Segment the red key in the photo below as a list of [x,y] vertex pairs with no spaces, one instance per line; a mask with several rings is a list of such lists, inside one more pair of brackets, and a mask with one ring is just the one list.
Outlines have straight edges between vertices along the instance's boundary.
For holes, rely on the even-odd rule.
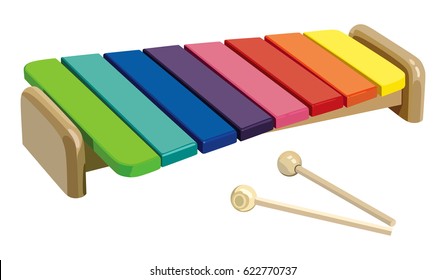
[[343,96],[336,91],[302,66],[265,41],[260,38],[248,38],[242,39],[225,40],[225,44],[276,82],[301,101],[309,108],[311,117],[322,114],[343,107]]
[[376,86],[339,59],[319,45],[301,34],[297,33],[270,35],[265,37],[265,40],[277,48],[310,71],[315,75],[338,91],[344,98],[344,104],[348,107],[376,97],[378,93]]

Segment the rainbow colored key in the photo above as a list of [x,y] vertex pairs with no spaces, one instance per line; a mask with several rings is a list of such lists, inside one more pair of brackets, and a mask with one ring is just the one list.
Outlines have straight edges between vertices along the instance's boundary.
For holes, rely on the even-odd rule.
[[268,76],[283,87],[289,92],[296,97],[309,108],[311,116],[319,115],[343,107],[343,97],[332,88],[299,64],[292,60],[287,56],[265,41],[260,38],[248,38],[242,39],[225,40],[225,44]]
[[344,97],[344,105],[348,107],[354,105],[358,104],[373,98],[378,94],[376,86],[354,70],[323,48],[311,40],[299,33],[291,33],[287,34],[269,35],[265,37],[266,41],[270,43],[294,60],[299,63],[323,81],[332,87]]
[[128,79],[148,98],[153,102],[193,138],[197,142],[199,150],[204,153],[235,143],[237,139],[236,131],[192,93],[161,67],[141,51],[125,51],[127,52],[105,53],[104,58],[109,62]]
[[223,44],[219,42],[212,42],[210,43],[191,44],[185,45],[185,49],[190,52],[202,61],[209,67],[237,88],[248,97],[255,102],[273,117],[275,121],[275,127],[279,128],[307,119],[309,116],[308,108],[302,103],[245,60]]
[[239,139],[244,140],[258,135],[273,129],[274,125],[273,118],[264,111],[235,88],[198,60],[191,54],[179,46],[169,46],[157,48],[144,49],[144,52],[157,62],[167,71],[181,82],[236,129]]
[[98,154],[114,171],[123,176],[138,176],[159,169],[161,164],[161,160],[159,156],[115,114],[93,93],[65,67],[56,59],[48,59],[29,63],[25,67],[25,79],[32,85],[40,88],[65,112],[81,131],[85,141],[90,145],[94,152]]
[[349,36],[339,31],[333,30],[325,30],[323,31],[305,32],[304,35],[317,43],[355,69],[379,87],[379,91],[381,95],[386,95],[404,88],[405,84],[405,75],[403,71],[382,57]]

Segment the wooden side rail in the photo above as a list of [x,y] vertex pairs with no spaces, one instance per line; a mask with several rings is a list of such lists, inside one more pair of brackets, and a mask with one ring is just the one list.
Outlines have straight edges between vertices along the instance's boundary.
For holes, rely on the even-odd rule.
[[[85,141],[80,131],[64,113],[43,91],[36,87],[28,87],[23,92],[21,98],[22,136],[24,145],[59,186],[69,197],[77,198],[86,195],[86,172],[92,170],[107,166],[89,146]],[[325,120],[383,108],[390,108],[402,118],[410,122],[420,122],[423,117],[425,73],[423,66],[419,59],[367,26],[357,25],[350,31],[350,36],[362,43],[388,60],[405,72],[406,76],[406,85],[403,90],[386,96],[381,96],[354,106],[344,108],[325,114],[285,127],[287,128]]]
[[22,133],[22,140],[24,145],[53,179],[60,188],[70,197],[77,198],[84,196],[86,193],[86,181],[85,172],[106,166],[106,165],[92,150],[89,146],[85,144],[81,133],[68,117],[64,114],[46,94],[36,87],[29,87],[24,90],[21,97]]
[[425,82],[425,71],[423,65],[419,59],[404,49],[369,27],[364,25],[356,25],[351,30],[349,34],[351,37],[363,44],[383,57],[401,69],[406,74],[406,85],[402,92],[402,96],[401,105],[390,107],[394,112],[407,121],[416,123],[422,121],[423,117]]
[[281,128],[280,129],[290,128],[332,119],[356,114],[384,108],[389,108],[406,121],[414,123],[422,121],[423,117],[425,81],[425,70],[420,60],[416,57],[404,49],[369,27],[364,25],[356,25],[351,30],[349,34],[350,36],[389,61],[402,70],[405,74],[406,80],[404,89],[395,93],[370,100],[351,107],[346,107],[321,115]]

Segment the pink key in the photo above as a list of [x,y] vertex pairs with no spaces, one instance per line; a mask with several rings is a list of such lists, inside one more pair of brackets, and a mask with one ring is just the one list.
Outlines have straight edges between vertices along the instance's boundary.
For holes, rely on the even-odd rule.
[[306,106],[269,78],[222,43],[218,42],[210,42],[212,43],[189,44],[185,45],[185,49],[190,52],[206,64],[257,104],[275,118],[275,127],[280,128],[309,118],[309,111]]

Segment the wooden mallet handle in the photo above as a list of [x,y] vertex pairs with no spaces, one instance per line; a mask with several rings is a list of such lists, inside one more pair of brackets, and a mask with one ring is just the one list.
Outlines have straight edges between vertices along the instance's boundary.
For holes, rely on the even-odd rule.
[[278,166],[279,170],[283,175],[288,176],[293,176],[297,174],[300,174],[331,192],[359,208],[378,219],[390,226],[394,226],[396,222],[394,219],[387,215],[361,200],[336,186],[320,177],[308,170],[302,167],[302,161],[299,155],[292,151],[287,151],[280,155],[278,162]]
[[373,224],[352,219],[331,214],[296,206],[286,204],[262,198],[257,197],[256,193],[253,188],[245,185],[241,185],[234,189],[231,195],[231,202],[234,208],[241,212],[245,212],[253,209],[255,205],[261,206],[278,210],[296,214],[308,217],[344,225],[375,232],[383,234],[391,235],[393,228]]

